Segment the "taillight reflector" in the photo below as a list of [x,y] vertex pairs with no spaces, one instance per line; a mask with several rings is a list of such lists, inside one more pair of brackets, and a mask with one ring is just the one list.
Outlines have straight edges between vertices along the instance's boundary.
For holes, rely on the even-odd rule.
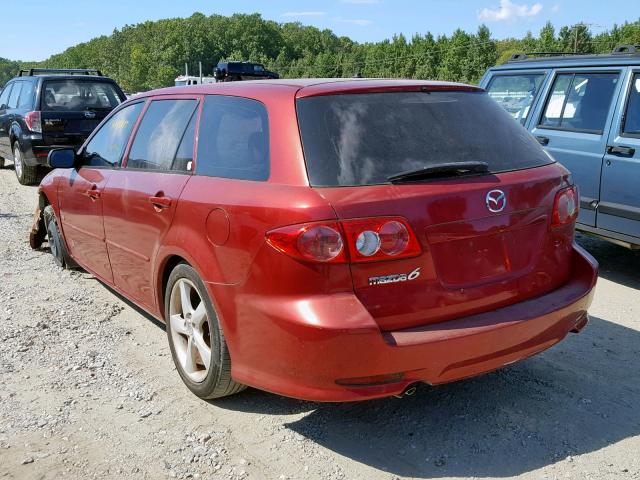
[[408,223],[403,217],[374,217],[370,218],[345,220],[337,222],[319,222],[283,227],[268,232],[266,236],[267,242],[276,249],[295,258],[322,263],[358,263],[418,256],[421,252],[420,244]]
[[552,215],[552,227],[557,227],[572,223],[577,219],[579,211],[578,194],[577,189],[574,185],[557,192],[555,197]]
[[34,133],[42,133],[41,111],[30,111],[25,116],[25,122],[29,130]]

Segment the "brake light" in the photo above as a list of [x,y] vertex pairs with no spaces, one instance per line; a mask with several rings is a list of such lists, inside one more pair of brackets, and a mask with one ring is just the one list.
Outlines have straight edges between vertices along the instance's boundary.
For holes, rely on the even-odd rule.
[[370,218],[346,220],[335,222],[321,222],[289,226],[269,231],[266,236],[267,242],[276,249],[295,258],[322,263],[359,263],[417,256],[422,252],[417,239],[407,221],[400,217],[375,217]]
[[34,133],[42,133],[41,111],[30,111],[25,116],[25,122],[29,130]]
[[577,187],[573,186],[564,189],[557,192],[555,197],[552,215],[552,227],[558,227],[572,223],[576,220],[579,212]]

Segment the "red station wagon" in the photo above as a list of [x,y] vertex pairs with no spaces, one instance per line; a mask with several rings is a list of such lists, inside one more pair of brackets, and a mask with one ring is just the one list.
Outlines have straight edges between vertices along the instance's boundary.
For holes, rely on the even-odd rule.
[[204,399],[237,393],[247,385],[288,396],[319,401],[351,401],[408,393],[416,383],[441,384],[488,372],[543,351],[585,326],[598,271],[595,260],[574,243],[574,224],[578,211],[577,192],[569,172],[545,153],[535,139],[479,88],[458,84],[420,81],[309,79],[244,82],[163,89],[142,94],[122,104],[104,120],[79,150],[56,150],[48,158],[54,170],[41,183],[39,214],[31,238],[35,247],[48,235],[50,247],[59,265],[80,266],[166,324],[170,347],[178,372],[190,390]]

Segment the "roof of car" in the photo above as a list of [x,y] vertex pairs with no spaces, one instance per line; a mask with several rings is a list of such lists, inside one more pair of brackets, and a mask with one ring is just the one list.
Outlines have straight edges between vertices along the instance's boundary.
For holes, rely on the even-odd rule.
[[520,58],[513,59],[504,64],[494,66],[489,69],[493,71],[506,70],[525,70],[549,68],[574,67],[615,66],[619,66],[640,65],[640,54],[616,54],[580,55],[567,55],[557,55],[537,57],[527,57],[526,55]]
[[211,94],[250,95],[252,91],[275,87],[288,88],[298,97],[346,93],[413,90],[460,90],[483,91],[480,87],[458,83],[450,82],[415,80],[335,78],[322,79],[316,78],[306,78],[302,79],[284,79],[256,80],[183,86],[165,88],[142,93],[135,98],[160,95],[199,94]]

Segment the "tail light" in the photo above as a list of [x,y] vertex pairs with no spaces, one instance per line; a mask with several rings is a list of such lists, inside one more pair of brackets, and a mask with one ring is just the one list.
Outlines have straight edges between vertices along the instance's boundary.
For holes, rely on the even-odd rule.
[[335,222],[320,222],[283,227],[268,232],[266,236],[267,242],[276,249],[295,258],[322,263],[360,263],[417,256],[422,252],[416,237],[407,221],[400,217],[375,217],[370,218],[346,220]]
[[557,192],[555,197],[552,215],[552,227],[558,227],[572,223],[576,220],[579,212],[577,187],[573,186],[561,190]]
[[25,122],[29,130],[34,133],[42,133],[41,111],[30,111],[25,116]]

